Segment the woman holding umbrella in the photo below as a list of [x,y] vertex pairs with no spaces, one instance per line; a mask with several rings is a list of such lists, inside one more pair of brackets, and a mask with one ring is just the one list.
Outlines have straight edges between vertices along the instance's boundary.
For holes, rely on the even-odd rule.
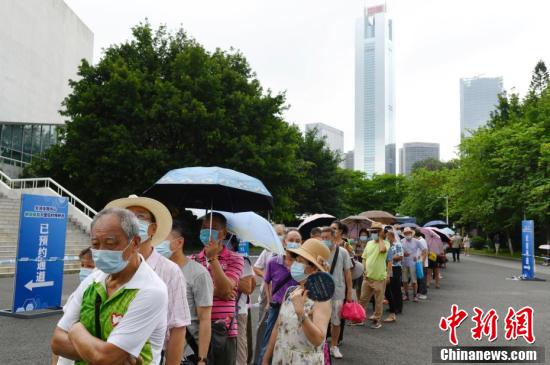
[[300,248],[287,250],[296,255],[296,260],[291,267],[292,278],[300,284],[288,290],[284,297],[276,324],[271,335],[262,364],[265,365],[269,364],[271,359],[274,364],[324,364],[323,346],[325,342],[326,332],[331,314],[331,305],[330,301],[317,302],[309,298],[304,285],[308,276],[320,271],[325,272],[327,268],[327,261],[330,256],[330,251],[321,241],[314,239],[308,239]]

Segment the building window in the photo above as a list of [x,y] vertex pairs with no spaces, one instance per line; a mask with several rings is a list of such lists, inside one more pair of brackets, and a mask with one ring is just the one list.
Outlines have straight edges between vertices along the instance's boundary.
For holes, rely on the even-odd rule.
[[392,32],[393,34],[393,30],[392,21],[390,18],[388,21],[388,38],[391,42],[393,38]]
[[365,26],[365,38],[374,38],[375,36],[375,17],[372,15],[366,17]]

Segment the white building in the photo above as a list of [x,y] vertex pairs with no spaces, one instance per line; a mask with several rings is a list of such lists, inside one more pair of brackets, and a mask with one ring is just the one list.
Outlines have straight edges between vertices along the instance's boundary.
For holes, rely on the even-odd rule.
[[396,173],[395,117],[394,68],[393,23],[387,14],[385,5],[366,8],[364,15],[356,22],[356,57],[355,80],[355,169],[365,172],[369,175],[376,173]]
[[[312,130],[316,130],[317,137],[321,139],[324,137],[330,150],[337,153],[343,159],[344,135],[343,131],[323,123],[310,123],[305,125],[306,132]],[[342,161],[340,165],[342,167],[344,167],[344,162]]]
[[77,79],[78,66],[83,58],[92,63],[93,51],[93,33],[62,0],[0,0],[0,94],[0,162],[18,164],[29,163],[33,155],[43,151],[55,142],[55,124],[64,124],[64,119],[58,112],[62,107],[61,103],[70,92],[69,79]]
[[348,169],[349,170],[354,170],[354,150],[349,150],[351,151],[346,152],[344,162],[344,168]]
[[502,77],[496,77],[492,78],[484,77],[474,77],[472,78],[462,78],[460,81],[460,126],[461,136],[466,136],[470,135],[470,131],[474,130],[485,124],[489,119],[491,111],[495,110],[498,103],[498,95],[503,91],[503,84]]

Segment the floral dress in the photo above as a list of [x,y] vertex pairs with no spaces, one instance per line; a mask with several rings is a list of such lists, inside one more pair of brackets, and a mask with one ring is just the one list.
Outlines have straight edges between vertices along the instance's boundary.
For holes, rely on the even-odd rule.
[[[277,339],[273,354],[272,363],[274,365],[298,364],[303,365],[324,365],[324,354],[323,349],[324,343],[319,346],[313,346],[306,337],[302,329],[290,298],[290,293],[297,287],[289,288],[279,313],[279,318],[280,322]],[[304,305],[305,314],[311,317],[313,312],[314,301],[306,297]]]

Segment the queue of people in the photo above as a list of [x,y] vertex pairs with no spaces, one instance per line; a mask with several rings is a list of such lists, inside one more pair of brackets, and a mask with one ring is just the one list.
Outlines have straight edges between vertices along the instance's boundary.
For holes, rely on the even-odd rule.
[[[345,303],[359,302],[368,314],[367,306],[372,303],[373,311],[369,318],[371,328],[378,329],[385,323],[394,323],[403,312],[403,301],[425,299],[433,277],[436,289],[440,287],[440,266],[446,251],[440,244],[424,241],[421,232],[408,228],[402,230],[375,222],[367,229],[360,230],[354,245],[347,238],[347,225],[335,220],[330,226],[314,228],[307,240],[297,231],[277,224],[274,228],[285,250],[281,255],[264,250],[254,263],[238,253],[238,238],[229,234],[225,215],[213,211],[202,218],[199,236],[204,248],[195,255],[185,255],[185,244],[193,230],[190,222],[172,218],[170,212],[161,202],[148,198],[132,196],[113,201],[96,215],[91,224],[91,247],[81,253],[80,284],[68,300],[52,337],[53,364],[223,364],[234,365],[257,364],[327,364],[333,359],[345,358],[340,349],[346,325],[364,325],[364,322],[345,322],[341,315]],[[305,285],[309,277],[319,271],[331,276],[335,293],[327,302],[311,299]],[[257,326],[252,326],[251,309],[256,281],[261,281]],[[386,302],[390,313],[382,319]],[[425,272],[420,280],[417,270]]]

